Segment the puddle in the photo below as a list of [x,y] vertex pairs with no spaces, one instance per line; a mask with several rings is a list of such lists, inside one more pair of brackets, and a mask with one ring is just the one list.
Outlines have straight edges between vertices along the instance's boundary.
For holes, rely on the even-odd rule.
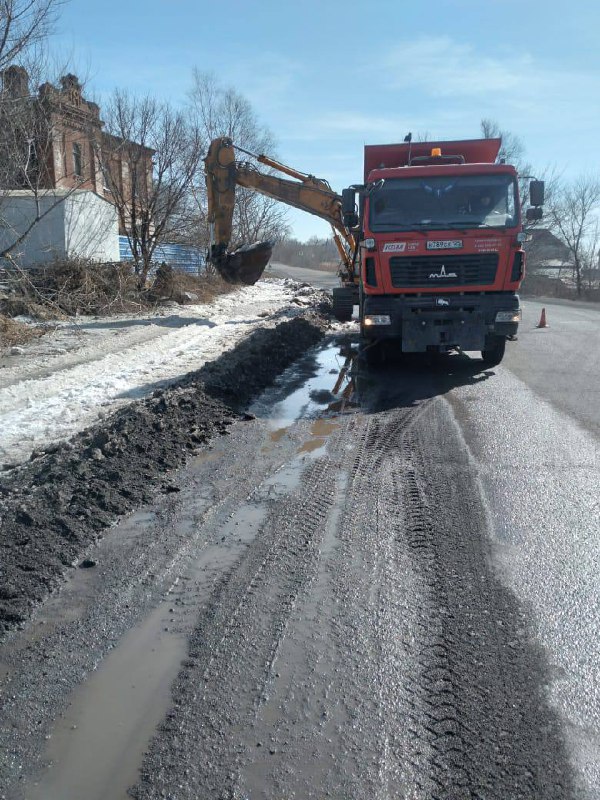
[[279,442],[287,433],[290,427],[283,427],[271,432],[269,437],[272,442]]
[[322,437],[328,437],[332,432],[340,427],[339,423],[328,419],[318,419],[311,426],[310,431],[313,436]]
[[[252,413],[267,420],[269,431],[267,444],[262,447],[261,452],[267,453],[287,436],[295,423],[302,419],[314,420],[309,430],[310,438],[299,445],[296,452],[303,456],[319,457],[325,451],[328,436],[340,425],[330,418],[359,407],[355,378],[357,349],[348,344],[332,343],[318,351],[285,373],[275,388],[266,392],[252,407]],[[298,484],[296,479],[290,488]],[[298,479],[297,469],[293,471]]]
[[298,449],[298,453],[312,453],[314,454],[318,452],[324,451],[327,441],[326,439],[316,438],[307,441],[301,445]]
[[[103,557],[96,566],[89,569],[76,568],[60,592],[48,599],[39,613],[29,636],[30,641],[38,641],[45,638],[55,631],[58,627],[84,618],[96,597],[98,584],[103,580]],[[132,513],[118,525],[119,546],[141,537],[157,520],[156,513],[148,509]],[[110,541],[106,539],[104,546],[110,549]]]
[[46,758],[50,763],[42,778],[28,786],[27,797],[33,800],[65,800],[69,798],[85,798],[91,800],[128,800],[127,788],[138,780],[138,767],[151,737],[170,706],[170,687],[186,654],[186,636],[165,629],[170,618],[167,601],[154,611],[141,626],[126,635],[119,646],[106,657],[98,671],[92,674],[76,691],[66,713],[55,727],[50,738]]
[[272,445],[281,442],[288,434],[293,424],[302,419],[315,419],[310,431],[311,438],[299,445],[297,454],[320,456],[326,447],[328,437],[339,425],[331,420],[331,416],[345,413],[359,406],[356,387],[355,370],[357,350],[346,344],[330,344],[287,371],[274,389],[267,391],[252,407],[252,413],[267,420],[269,426],[268,443],[262,447],[262,453],[269,453]]
[[337,413],[343,412],[349,405],[351,396],[355,393],[352,368],[356,352],[347,345],[331,343],[283,374],[278,386],[264,394],[251,408],[252,413],[268,420],[271,431],[271,441],[279,442],[289,427],[299,419],[309,419],[333,411]]
[[[260,498],[253,495],[231,515],[217,523],[213,542],[202,546],[196,558],[192,558],[171,585],[166,598],[137,626],[128,632],[98,666],[73,692],[66,712],[53,726],[44,757],[46,767],[25,785],[27,800],[66,800],[71,797],[89,800],[129,800],[127,789],[138,781],[140,765],[152,736],[171,705],[170,688],[187,653],[187,639],[197,620],[198,610],[210,597],[215,583],[237,562],[241,553],[253,540],[264,521],[268,510]],[[79,616],[82,600],[82,577],[96,570],[78,570],[62,593],[62,614],[53,619],[54,627],[62,620],[69,621],[73,612],[68,603],[74,602]],[[152,512],[146,510],[131,516],[121,527],[129,533],[142,523],[151,524],[155,518]],[[177,521],[177,533],[191,534],[198,523],[190,516]],[[0,680],[5,671],[0,663]],[[71,598],[65,606],[65,596]]]

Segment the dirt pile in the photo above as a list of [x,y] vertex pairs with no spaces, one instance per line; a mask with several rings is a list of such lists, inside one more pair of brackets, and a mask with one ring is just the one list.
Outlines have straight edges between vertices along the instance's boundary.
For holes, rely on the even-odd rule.
[[42,601],[58,584],[66,570],[77,562],[85,548],[119,516],[151,499],[156,492],[177,490],[168,481],[167,472],[178,467],[215,435],[227,433],[228,426],[239,418],[249,401],[274,381],[275,377],[321,338],[328,322],[311,311],[271,329],[259,329],[235,348],[169,388],[157,391],[152,396],[123,408],[102,423],[77,435],[72,441],[33,455],[30,464],[0,474],[0,633],[26,620],[33,606]]

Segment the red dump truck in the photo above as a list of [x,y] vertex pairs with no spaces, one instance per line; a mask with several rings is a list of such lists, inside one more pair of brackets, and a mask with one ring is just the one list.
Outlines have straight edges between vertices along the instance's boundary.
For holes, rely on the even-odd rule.
[[[343,217],[348,227],[360,226],[360,269],[359,304],[362,335],[371,343],[371,358],[379,358],[378,344],[391,339],[402,352],[442,352],[455,348],[481,352],[484,360],[491,365],[501,362],[507,339],[515,336],[520,318],[518,290],[525,268],[521,211],[516,170],[512,165],[497,163],[501,139],[365,145],[363,186],[343,190]],[[531,181],[529,191],[528,219],[540,219],[544,187],[541,181]],[[355,194],[359,192],[359,214],[356,213]],[[337,292],[352,292],[348,285]]]

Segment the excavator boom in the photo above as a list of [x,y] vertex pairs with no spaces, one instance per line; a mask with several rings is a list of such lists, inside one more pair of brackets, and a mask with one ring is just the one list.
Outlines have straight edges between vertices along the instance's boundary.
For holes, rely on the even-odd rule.
[[236,185],[247,188],[324,219],[332,226],[335,241],[346,270],[350,274],[353,268],[354,238],[345,226],[342,217],[342,197],[334,193],[326,181],[301,173],[264,156],[257,156],[258,161],[295,179],[291,180],[262,172],[249,162],[236,162],[234,144],[225,136],[211,142],[205,162],[205,170],[208,199],[208,217],[211,233],[211,244],[209,260],[226,281],[253,284],[259,279],[272,254],[271,242],[258,242],[240,247],[232,252],[228,251],[231,241]]

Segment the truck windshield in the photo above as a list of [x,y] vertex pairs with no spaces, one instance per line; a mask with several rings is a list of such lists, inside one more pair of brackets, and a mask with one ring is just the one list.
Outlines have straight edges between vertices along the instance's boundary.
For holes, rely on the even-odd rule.
[[369,194],[369,217],[370,229],[374,232],[395,231],[418,227],[434,229],[485,227],[503,228],[516,225],[518,221],[516,183],[512,176],[503,174],[488,175],[454,175],[419,178],[401,178],[387,179]]

